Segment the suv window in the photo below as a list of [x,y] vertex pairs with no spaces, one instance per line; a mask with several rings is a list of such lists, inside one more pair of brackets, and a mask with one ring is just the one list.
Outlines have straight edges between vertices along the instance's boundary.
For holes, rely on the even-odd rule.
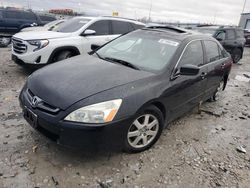
[[132,24],[135,30],[140,29],[146,26],[143,25],[133,24]]
[[110,27],[109,23],[111,23],[107,20],[100,20],[102,21],[98,21],[94,23],[90,26],[89,25],[88,29],[96,31],[96,35],[108,35],[110,34],[110,30],[109,27],[110,29],[109,25]]
[[244,36],[244,31],[240,29],[236,30],[236,37],[239,38],[243,38]]
[[3,13],[0,9],[0,19],[4,18],[3,17]]
[[206,52],[207,61],[205,62],[209,63],[220,59],[222,55],[222,54],[219,53],[219,47],[217,43],[213,41],[204,41],[205,48]]
[[226,32],[223,30],[218,31],[215,35],[215,38],[218,39],[222,40],[222,41],[226,39]]
[[111,21],[112,25],[113,32],[111,33],[114,34],[123,34],[134,30],[131,24],[127,22],[123,21]]
[[23,12],[22,15],[23,15],[23,19],[30,20],[36,20],[36,17],[33,13],[29,12]]
[[56,20],[54,17],[45,15],[39,15],[39,18],[43,21],[52,21]]
[[22,19],[22,16],[21,12],[17,11],[5,11],[5,17],[11,19]]
[[230,40],[234,40],[235,38],[235,31],[231,29],[228,29],[227,32],[227,39]]
[[178,66],[179,67],[180,67],[186,64],[190,64],[198,66],[200,66],[202,65],[204,60],[203,53],[202,45],[201,41],[195,41],[191,43],[186,47],[184,54],[183,54]]

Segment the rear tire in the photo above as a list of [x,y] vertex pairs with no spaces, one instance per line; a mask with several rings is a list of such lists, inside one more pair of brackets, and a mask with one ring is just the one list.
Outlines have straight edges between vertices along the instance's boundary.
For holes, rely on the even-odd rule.
[[68,50],[64,50],[66,51],[62,51],[57,54],[56,55],[53,62],[56,62],[64,60],[70,58],[74,56],[73,52]]
[[154,106],[149,106],[142,112],[137,114],[134,120],[126,132],[126,134],[124,144],[124,150],[127,152],[132,153],[136,153],[144,151],[148,149],[154,145],[156,143],[160,136],[162,132],[164,124],[164,120],[162,112],[156,107]]
[[223,92],[225,88],[224,87],[224,83],[225,85],[224,80],[222,80],[217,88],[216,92],[214,94],[210,99],[209,101],[214,102],[212,101],[217,101],[221,99],[222,92]]
[[242,56],[242,50],[238,48],[234,49],[232,54],[233,62],[236,63],[237,63],[241,60]]

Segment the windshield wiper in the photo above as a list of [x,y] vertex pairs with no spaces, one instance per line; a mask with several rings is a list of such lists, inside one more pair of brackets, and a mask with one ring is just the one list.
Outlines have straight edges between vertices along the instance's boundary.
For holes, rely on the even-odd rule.
[[132,68],[136,70],[140,70],[138,67],[124,60],[122,60],[114,58],[108,57],[103,58],[108,61],[114,62],[128,67]]

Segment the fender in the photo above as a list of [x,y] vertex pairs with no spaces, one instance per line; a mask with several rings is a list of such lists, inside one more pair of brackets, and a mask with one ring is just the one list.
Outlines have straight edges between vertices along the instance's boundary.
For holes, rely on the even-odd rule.
[[64,50],[73,50],[74,51],[76,55],[80,55],[81,54],[78,48],[74,46],[62,46],[64,47],[59,47],[53,50],[53,52],[51,54],[47,63],[49,64],[53,62],[53,58],[55,55],[57,53]]

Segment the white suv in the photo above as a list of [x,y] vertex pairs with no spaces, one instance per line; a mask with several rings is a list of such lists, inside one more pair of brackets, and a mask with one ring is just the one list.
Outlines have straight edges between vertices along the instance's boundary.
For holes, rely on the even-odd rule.
[[102,45],[115,38],[122,34],[141,28],[145,26],[144,24],[136,21],[127,19],[111,17],[75,17],[71,19],[58,26],[57,30],[51,31],[45,31],[23,32],[17,34],[13,36],[12,41],[12,58],[17,64],[24,65],[42,65],[55,62],[75,56],[80,54],[87,53],[91,50],[91,44]]

